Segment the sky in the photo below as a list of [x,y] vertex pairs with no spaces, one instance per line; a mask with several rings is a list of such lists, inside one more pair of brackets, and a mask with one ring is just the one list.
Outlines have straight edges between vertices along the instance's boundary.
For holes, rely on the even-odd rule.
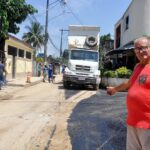
[[[49,6],[49,11],[48,28],[48,32],[55,46],[54,48],[50,42],[50,40],[48,43],[48,47],[47,54],[56,57],[58,57],[60,53],[59,48],[60,50],[60,40],[61,36],[60,29],[64,29],[67,30],[69,25],[88,25],[99,26],[100,28],[100,35],[104,35],[109,33],[113,36],[111,37],[114,38],[114,26],[117,21],[121,18],[128,7],[132,0],[64,0],[66,1],[66,5],[60,2],[58,2],[62,0],[49,0],[50,5]],[[38,11],[39,12],[34,15],[37,20],[45,27],[46,9],[46,4],[47,0],[26,0],[26,3],[29,4],[33,5]],[[15,36],[21,39],[23,35],[23,33],[27,33],[27,29],[24,27],[28,25],[30,26],[30,21],[31,17],[30,15],[20,26],[20,32]],[[68,32],[66,30],[63,35],[63,49],[67,49],[67,36]],[[43,49],[42,47],[41,52]]]

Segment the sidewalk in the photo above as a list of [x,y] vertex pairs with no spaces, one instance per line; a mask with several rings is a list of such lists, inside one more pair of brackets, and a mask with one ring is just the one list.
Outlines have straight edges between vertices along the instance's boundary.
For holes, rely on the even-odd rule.
[[[26,77],[22,78],[24,77],[20,78],[10,79],[7,80],[7,84],[1,88],[3,89],[1,90],[0,91],[0,100],[6,100],[12,97],[12,93],[13,94],[18,91],[26,87],[32,86],[37,84],[43,81],[43,77],[31,77],[31,83],[27,83],[26,81]],[[56,76],[55,79],[55,83],[63,81],[62,80],[62,75],[60,74],[56,75],[54,76]]]
[[1,90],[0,91],[0,100],[2,100],[9,99],[12,95],[12,93],[16,92],[26,87],[28,87],[39,83],[42,82],[42,77],[31,77],[31,83],[27,83],[26,80],[25,76],[24,78],[23,78],[24,77],[20,78],[10,79],[7,80],[7,84],[1,88],[3,89]]

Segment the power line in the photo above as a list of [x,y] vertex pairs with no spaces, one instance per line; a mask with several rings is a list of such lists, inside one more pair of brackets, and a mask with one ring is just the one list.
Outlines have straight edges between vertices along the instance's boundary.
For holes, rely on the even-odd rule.
[[[51,3],[48,5],[48,9],[52,9],[57,6],[59,3],[56,2],[61,2],[61,0],[57,0],[57,1]],[[39,17],[39,16],[44,15],[46,14],[46,11],[44,11],[38,14],[34,14],[34,16]],[[49,6],[53,5],[53,4],[55,4],[54,6],[50,7]],[[56,4],[55,3],[56,3]]]
[[66,14],[66,13],[70,14],[68,13],[72,13],[70,12],[63,12],[49,19],[49,23],[52,19],[53,20],[61,16]]
[[53,2],[48,5],[49,6],[54,4],[58,2],[61,2],[61,0],[57,0]]
[[71,13],[78,22],[82,25],[83,25],[82,21],[80,20],[78,16],[74,13],[70,5],[68,4],[66,4],[67,8],[69,9]]
[[64,31],[68,31],[70,30],[60,29],[61,33],[61,37],[60,46],[60,58],[62,55],[62,43],[63,33]]
[[54,43],[51,37],[50,38],[50,34],[48,37],[49,41],[54,48],[58,51],[59,51],[59,49]]

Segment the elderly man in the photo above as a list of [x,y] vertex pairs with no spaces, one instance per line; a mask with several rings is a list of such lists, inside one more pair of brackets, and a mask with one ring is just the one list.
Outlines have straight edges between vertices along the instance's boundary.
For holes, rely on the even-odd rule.
[[133,73],[128,82],[123,83],[115,87],[108,87],[107,90],[107,94],[112,95],[119,91],[123,90],[128,89],[127,100],[127,107],[128,111],[127,122],[127,150],[150,150],[150,43],[149,39],[145,37],[141,37],[141,38],[136,39],[134,43],[135,47],[134,51],[137,58],[138,58],[139,62],[135,67]]

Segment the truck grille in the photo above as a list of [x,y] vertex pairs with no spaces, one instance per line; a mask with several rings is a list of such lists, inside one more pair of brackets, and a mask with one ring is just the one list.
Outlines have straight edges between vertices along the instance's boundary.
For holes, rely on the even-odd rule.
[[90,71],[90,66],[88,66],[76,65],[76,70],[79,71]]

